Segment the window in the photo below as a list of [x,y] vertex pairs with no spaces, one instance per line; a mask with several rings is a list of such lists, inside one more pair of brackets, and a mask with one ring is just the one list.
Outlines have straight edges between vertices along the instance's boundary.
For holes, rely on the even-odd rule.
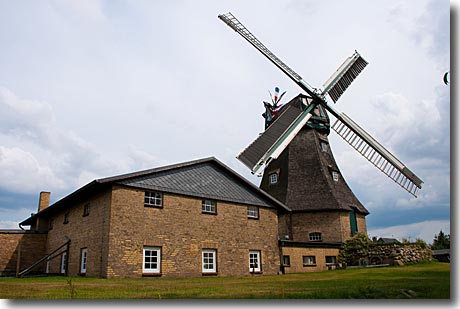
[[269,182],[270,184],[274,184],[278,183],[278,173],[274,172],[276,173],[273,173],[269,174]]
[[63,252],[61,256],[61,273],[64,274],[66,273],[67,263],[67,252]]
[[158,207],[162,207],[162,194],[158,192],[156,192],[146,191],[144,197],[144,206]]
[[83,214],[84,217],[89,215],[90,211],[90,204],[88,203],[84,205]]
[[323,152],[328,152],[328,144],[324,142],[321,142],[321,148]]
[[256,206],[248,206],[247,210],[247,214],[248,218],[257,219],[259,218],[259,208]]
[[160,273],[161,255],[161,248],[159,247],[144,247],[143,250],[143,273]]
[[68,212],[64,214],[64,222],[62,223],[67,224],[69,223],[69,212]]
[[212,200],[208,200],[204,199],[206,200],[202,200],[202,212],[205,213],[216,214],[216,202]]
[[338,182],[339,178],[339,173],[336,171],[332,171],[332,177],[335,182]]
[[336,264],[337,262],[336,256],[326,256],[326,264]]
[[314,256],[303,256],[303,266],[316,266],[316,257]]
[[322,241],[322,234],[318,232],[314,232],[309,234],[309,240],[312,241]]
[[202,272],[205,273],[215,273],[217,272],[216,261],[216,250],[214,249],[203,249],[202,252]]
[[290,256],[288,255],[284,255],[283,258],[283,266],[288,267],[290,266]]
[[250,251],[249,254],[249,271],[253,273],[254,272],[259,272],[261,271],[260,258],[260,251]]
[[80,260],[81,258],[80,265],[80,274],[86,274],[87,260],[87,248],[83,248],[81,249]]

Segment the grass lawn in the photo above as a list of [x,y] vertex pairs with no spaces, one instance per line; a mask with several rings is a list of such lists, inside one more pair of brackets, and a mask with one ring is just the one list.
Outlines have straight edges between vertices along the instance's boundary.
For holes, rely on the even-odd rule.
[[107,279],[76,277],[72,278],[64,277],[0,278],[0,298],[9,299],[67,299],[71,298],[90,299],[187,299],[220,298],[257,299],[270,298],[333,299],[398,299],[411,298],[434,299],[450,299],[450,264],[444,263],[427,263],[401,267],[372,268],[328,271],[317,273],[304,273],[269,276],[239,277],[204,277],[187,279],[169,278]]

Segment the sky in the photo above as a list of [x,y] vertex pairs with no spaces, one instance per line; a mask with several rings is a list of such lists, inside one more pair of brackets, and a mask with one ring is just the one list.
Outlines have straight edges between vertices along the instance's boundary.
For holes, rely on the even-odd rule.
[[50,191],[53,203],[95,179],[213,156],[258,186],[261,180],[236,159],[236,155],[264,131],[263,105],[276,85],[285,92],[284,103],[302,92],[300,88],[236,33],[217,18],[219,14],[231,12],[268,48],[314,87],[319,88],[348,56],[357,50],[369,64],[333,107],[348,115],[395,155],[424,181],[418,198],[414,198],[363,158],[334,132],[329,135],[330,145],[343,176],[357,197],[368,210],[367,223],[368,236],[422,239],[430,243],[440,230],[450,234],[451,204],[451,123],[450,86],[443,83],[443,74],[450,70],[450,2],[445,0],[390,0],[368,1],[364,0],[204,1],[128,1],[80,0],[0,1],[0,229],[18,228],[18,223],[37,211],[39,191]]

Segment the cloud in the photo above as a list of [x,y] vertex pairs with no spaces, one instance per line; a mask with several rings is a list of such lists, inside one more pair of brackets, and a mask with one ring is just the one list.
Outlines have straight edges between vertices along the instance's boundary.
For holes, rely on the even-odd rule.
[[1,187],[14,192],[35,192],[43,189],[47,187],[58,189],[63,189],[65,185],[64,181],[57,176],[55,174],[49,166],[44,166],[35,158],[33,154],[16,147],[10,148],[0,146],[0,187]]
[[126,168],[125,161],[117,162],[101,154],[97,148],[74,132],[60,128],[56,121],[53,109],[49,103],[38,101],[18,98],[15,94],[5,87],[0,87],[0,112],[6,116],[6,120],[0,124],[0,142],[8,145],[0,146],[0,187],[15,192],[30,193],[42,190],[48,190],[62,192],[70,189],[74,189],[98,177],[109,175],[118,170]]
[[401,241],[404,238],[413,241],[420,239],[425,240],[428,244],[433,243],[434,235],[439,233],[440,230],[447,234],[450,234],[450,220],[429,220],[412,224],[392,226],[383,228],[375,229],[368,230],[368,234],[370,238],[376,236],[377,238],[382,237],[396,238]]

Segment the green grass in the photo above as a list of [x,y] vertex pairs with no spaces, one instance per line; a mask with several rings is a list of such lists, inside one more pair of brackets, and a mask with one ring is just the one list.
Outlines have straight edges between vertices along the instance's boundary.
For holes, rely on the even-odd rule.
[[72,278],[62,277],[6,278],[0,278],[0,298],[11,299],[67,299],[71,298],[88,299],[199,299],[207,298],[214,299],[230,298],[235,299],[264,299],[269,298],[280,299],[284,298],[313,299],[400,299],[411,298],[434,299],[450,299],[450,265],[445,263],[427,263],[401,267],[373,268],[327,271],[319,273],[304,273],[270,276],[238,277],[204,277],[187,279],[177,278],[100,279],[77,277]]

